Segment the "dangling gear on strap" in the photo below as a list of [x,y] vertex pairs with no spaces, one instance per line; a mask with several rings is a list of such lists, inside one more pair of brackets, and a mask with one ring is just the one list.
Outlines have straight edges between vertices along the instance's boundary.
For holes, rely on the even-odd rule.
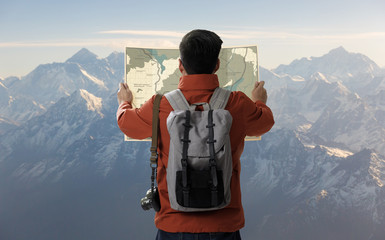
[[153,196],[155,189],[155,182],[157,173],[157,169],[158,151],[157,153],[158,137],[159,113],[159,109],[160,103],[162,96],[161,94],[157,94],[155,98],[153,108],[152,129],[152,142],[150,150],[151,154],[150,159],[150,166],[152,170],[151,179],[151,192]]

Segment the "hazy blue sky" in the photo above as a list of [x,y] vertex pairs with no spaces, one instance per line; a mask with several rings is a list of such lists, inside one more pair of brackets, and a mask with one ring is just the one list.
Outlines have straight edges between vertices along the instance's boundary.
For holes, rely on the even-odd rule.
[[182,36],[189,31],[196,28],[207,29],[217,32],[224,41],[224,46],[246,45],[257,44],[259,48],[259,60],[261,66],[271,69],[301,57],[320,56],[332,49],[342,46],[350,52],[364,53],[382,67],[385,67],[385,0],[319,0],[315,1],[309,0],[267,0],[263,1],[241,0],[210,0],[180,1],[164,0],[160,1],[82,0],[49,1],[39,0],[0,0],[0,77],[4,78],[11,75],[24,76],[40,64],[65,61],[84,46],[102,58],[114,51],[123,51],[125,46],[164,47],[177,47]]

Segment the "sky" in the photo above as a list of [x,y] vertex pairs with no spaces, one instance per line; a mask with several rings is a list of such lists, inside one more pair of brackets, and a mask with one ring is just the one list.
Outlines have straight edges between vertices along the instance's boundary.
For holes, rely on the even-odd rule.
[[224,42],[223,46],[258,45],[260,66],[273,70],[281,64],[288,64],[297,58],[321,56],[342,45],[348,52],[365,54],[380,66],[385,68],[385,0],[290,0],[236,0],[197,0],[193,1],[155,0],[151,1],[115,0],[102,1],[98,0],[0,0],[0,79],[12,76],[24,77],[39,65],[65,61],[82,48],[86,48],[103,59],[114,51],[123,52],[125,47],[143,47],[176,48],[184,34],[194,29],[206,29],[216,32]]

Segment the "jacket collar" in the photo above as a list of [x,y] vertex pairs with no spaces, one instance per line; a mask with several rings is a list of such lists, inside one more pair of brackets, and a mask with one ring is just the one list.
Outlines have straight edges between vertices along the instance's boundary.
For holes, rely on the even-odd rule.
[[212,90],[218,87],[219,87],[218,75],[214,74],[194,74],[192,75],[186,75],[181,77],[178,86],[179,89],[184,90]]

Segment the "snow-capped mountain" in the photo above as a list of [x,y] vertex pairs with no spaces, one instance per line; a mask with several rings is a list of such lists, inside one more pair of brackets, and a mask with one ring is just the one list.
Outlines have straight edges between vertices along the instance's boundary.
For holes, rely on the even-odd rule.
[[[138,203],[150,185],[149,142],[125,142],[116,122],[115,112],[117,107],[116,90],[124,75],[124,61],[122,53],[113,53],[102,60],[86,49],[82,49],[65,62],[41,65],[25,77],[1,79],[0,87],[0,239],[127,239],[150,239],[154,237],[153,212],[143,212]],[[246,214],[246,227],[242,232],[243,239],[364,239],[380,240],[384,236],[385,214],[385,159],[384,154],[385,90],[380,90],[384,80],[383,70],[362,54],[351,54],[342,48],[338,48],[321,57],[297,60],[291,64],[272,71],[260,67],[261,79],[265,81],[269,95],[268,104],[272,109],[277,121],[273,131],[262,137],[262,141],[246,143],[242,161],[242,175],[243,201]],[[364,95],[356,89],[360,76],[365,77],[361,87],[366,90]]]
[[[285,127],[292,126],[292,128],[305,127],[318,119],[325,107],[331,103],[334,99],[341,98],[345,98],[349,95],[354,95],[348,89],[338,82],[329,82],[322,73],[317,72],[305,80],[289,80],[287,86],[283,87],[276,87],[276,82],[282,81],[280,79],[272,81],[268,78],[264,78],[267,82],[266,86],[271,88],[271,91],[269,95],[269,105],[274,111],[275,117],[277,121],[276,127]],[[285,78],[289,78],[287,75]]]
[[43,115],[33,118],[21,127],[15,130],[8,132],[7,138],[2,139],[1,143],[5,149],[0,160],[13,159],[30,159],[19,165],[10,164],[15,168],[11,170],[12,174],[16,179],[29,181],[35,177],[42,181],[46,179],[58,179],[69,169],[77,167],[80,162],[73,165],[73,154],[80,154],[78,149],[93,143],[94,136],[92,127],[99,121],[103,120],[104,116],[102,112],[102,107],[103,103],[102,99],[91,94],[83,89],[76,91],[69,96],[61,99],[51,107]]
[[295,61],[288,65],[281,65],[274,70],[275,73],[280,74],[288,74],[295,77],[296,75],[307,78],[317,72],[321,72],[331,81],[341,81],[350,89],[356,91],[364,85],[369,84],[373,77],[384,74],[384,70],[379,67],[376,63],[364,55],[357,53],[348,53],[343,47],[339,47],[320,57],[303,58]]
[[[83,48],[73,56],[65,62],[68,64],[74,63],[81,66],[81,72],[92,80],[93,79],[95,83],[100,82],[97,80],[102,80],[104,87],[110,89],[116,89],[117,83],[122,82],[124,75],[124,64],[121,63],[125,60],[122,53],[115,52],[111,53],[107,58],[101,59],[87,49]],[[112,79],[115,81],[107,81]]]
[[[33,118],[19,128],[8,131],[0,137],[0,216],[0,239],[81,239],[85,238],[100,239],[121,239],[128,236],[140,239],[144,232],[149,237],[155,233],[143,228],[144,222],[151,223],[151,216],[140,208],[139,201],[149,186],[149,170],[148,166],[149,150],[149,143],[126,143],[116,124],[115,114],[117,103],[115,94],[103,99],[92,94],[85,90],[80,89],[56,102],[43,114]],[[135,233],[126,233],[130,229]]]
[[[266,85],[270,91],[268,102],[274,112],[276,120],[276,127],[294,129],[306,135],[303,139],[311,140],[306,143],[326,144],[333,146],[339,146],[354,151],[359,151],[365,148],[371,148],[385,155],[385,123],[384,119],[385,105],[381,100],[385,91],[379,90],[385,75],[383,70],[364,55],[347,53],[343,48],[338,48],[321,57],[297,60],[287,66],[281,65],[274,73],[264,69],[261,73],[261,79],[266,80]],[[356,71],[351,69],[361,69],[362,73]],[[362,91],[354,91],[355,87]],[[301,76],[290,74],[303,74]],[[339,64],[343,66],[338,68]],[[304,68],[307,72],[303,72]]]
[[37,115],[44,113],[50,106],[61,98],[70,95],[75,91],[79,89],[84,89],[96,96],[103,97],[109,96],[112,92],[117,89],[118,83],[123,81],[123,74],[124,64],[118,64],[123,62],[123,53],[113,53],[106,58],[102,59],[97,58],[97,56],[86,49],[82,49],[64,63],[54,63],[41,65],[24,77],[20,79],[12,77],[2,81],[7,89],[7,92],[4,98],[8,98],[8,104],[2,101],[0,107],[0,115],[7,119],[11,119],[16,122],[21,123]]

